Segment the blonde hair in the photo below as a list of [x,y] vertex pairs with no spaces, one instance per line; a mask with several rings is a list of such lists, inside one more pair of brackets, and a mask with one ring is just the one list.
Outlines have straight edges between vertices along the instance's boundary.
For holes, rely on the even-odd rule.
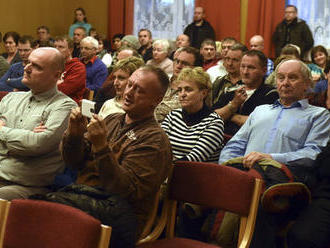
[[196,67],[194,68],[183,68],[178,76],[177,81],[185,81],[192,82],[196,83],[196,84],[200,90],[202,90],[206,89],[207,91],[207,95],[204,100],[205,104],[209,107],[211,107],[212,97],[211,93],[212,85],[210,78],[210,76],[200,67]]

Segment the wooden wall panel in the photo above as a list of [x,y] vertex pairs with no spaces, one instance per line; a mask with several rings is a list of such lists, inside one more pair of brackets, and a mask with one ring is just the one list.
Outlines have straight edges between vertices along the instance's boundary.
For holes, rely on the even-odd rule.
[[[108,29],[108,0],[92,0],[94,1],[86,0],[0,0],[0,30],[2,34],[8,31],[16,31],[22,34],[27,34],[36,36],[36,28],[41,25],[49,26],[52,36],[54,36],[67,33],[69,27],[73,21],[73,10],[78,7],[83,7],[87,13],[88,22],[101,33],[107,35]],[[3,43],[1,43],[1,49],[3,52]]]

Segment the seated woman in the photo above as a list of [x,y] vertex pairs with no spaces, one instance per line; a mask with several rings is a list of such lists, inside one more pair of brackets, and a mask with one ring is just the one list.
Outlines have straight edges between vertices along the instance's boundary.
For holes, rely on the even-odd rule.
[[163,70],[170,76],[172,76],[173,72],[173,62],[172,60],[168,58],[170,45],[168,41],[164,39],[162,39],[154,41],[152,46],[153,48],[153,55],[152,53],[153,58],[147,61],[146,65],[153,65]]
[[329,111],[330,109],[330,89],[329,85],[330,79],[330,61],[327,61],[324,70],[325,78],[327,79],[317,82],[314,88],[314,93],[312,99],[310,96],[309,101],[310,103],[317,106],[321,106],[327,108]]
[[12,32],[14,31],[5,33],[3,39],[4,45],[6,52],[1,54],[7,61],[10,65],[13,65],[15,63],[20,62],[22,61],[19,54],[18,49],[18,41],[20,37],[20,35],[16,32]]
[[219,157],[220,151],[223,146],[223,135],[224,125],[223,121],[219,115],[210,109],[211,101],[211,84],[209,76],[200,66],[195,68],[183,68],[177,79],[179,100],[182,108],[174,110],[167,115],[161,126],[169,137],[172,149],[174,160],[198,161],[203,162],[217,162]]
[[118,61],[113,70],[114,86],[116,93],[116,97],[106,101],[103,105],[98,114],[100,117],[104,118],[110,114],[120,112],[124,113],[122,106],[123,101],[122,97],[129,78],[132,73],[140,67],[144,65],[143,59],[138,58],[134,57],[131,57]]
[[102,61],[107,67],[108,68],[111,66],[112,62],[112,57],[110,53],[108,53],[108,41],[104,35],[100,34],[101,35],[97,35],[96,38],[98,40],[99,44],[97,55],[97,57],[101,59]]

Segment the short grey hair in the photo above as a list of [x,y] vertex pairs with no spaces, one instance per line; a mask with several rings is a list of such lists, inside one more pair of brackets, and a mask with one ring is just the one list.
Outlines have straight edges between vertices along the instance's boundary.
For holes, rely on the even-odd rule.
[[93,47],[97,49],[98,49],[99,44],[97,40],[94,38],[90,36],[88,36],[84,38],[80,41],[83,42],[85,42],[91,44],[92,44]]
[[169,53],[170,45],[168,41],[169,40],[163,39],[157,39],[159,40],[155,40],[153,43],[152,47],[154,48],[155,45],[161,45],[163,47],[163,51],[168,54]]
[[311,72],[309,68],[305,63],[300,60],[296,59],[284,59],[278,64],[275,70],[275,78],[277,81],[277,73],[280,66],[284,63],[288,61],[295,61],[299,62],[300,66],[300,71],[304,79],[310,84],[311,84],[313,80]]

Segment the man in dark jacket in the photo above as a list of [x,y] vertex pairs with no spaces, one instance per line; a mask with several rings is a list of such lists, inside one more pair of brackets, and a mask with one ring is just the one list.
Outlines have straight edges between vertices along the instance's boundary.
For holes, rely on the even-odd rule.
[[185,28],[184,33],[185,34],[189,37],[191,46],[192,46],[198,49],[200,48],[201,44],[204,40],[208,38],[214,40],[215,40],[215,33],[213,27],[204,19],[205,17],[204,9],[201,7],[196,7],[194,11],[194,21]]
[[293,44],[299,46],[301,50],[302,59],[306,53],[309,49],[313,47],[314,39],[313,41],[313,36],[308,26],[304,20],[297,18],[297,8],[293,5],[287,5],[285,9],[285,17],[283,21],[277,25],[276,29],[273,35],[273,41],[275,45],[276,52],[276,56],[279,56],[282,48],[287,44]]

